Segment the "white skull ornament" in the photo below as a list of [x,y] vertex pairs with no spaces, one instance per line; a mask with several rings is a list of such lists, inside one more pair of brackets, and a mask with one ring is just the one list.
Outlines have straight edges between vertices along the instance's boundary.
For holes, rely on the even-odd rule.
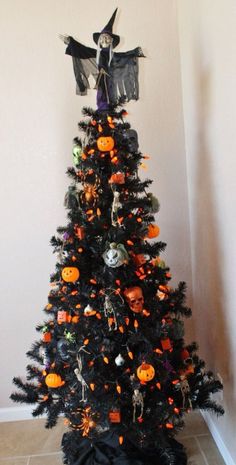
[[144,299],[143,293],[141,288],[137,286],[126,289],[124,292],[125,297],[130,308],[134,313],[140,313],[143,311]]

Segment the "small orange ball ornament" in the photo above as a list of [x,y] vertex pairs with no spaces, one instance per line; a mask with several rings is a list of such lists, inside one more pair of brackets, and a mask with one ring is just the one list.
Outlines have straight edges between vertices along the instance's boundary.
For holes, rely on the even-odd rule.
[[56,388],[60,387],[65,384],[64,380],[63,382],[61,376],[55,373],[51,373],[46,376],[45,381],[46,385],[50,388]]
[[146,237],[152,239],[150,238],[154,238],[158,236],[160,232],[160,228],[155,224],[151,224],[148,226],[148,230],[147,235]]
[[137,370],[137,376],[141,383],[141,384],[145,384],[150,381],[155,377],[155,370],[153,366],[149,364],[145,363],[141,363],[143,364],[139,366]]
[[113,138],[110,136],[104,137],[106,136],[102,136],[97,139],[97,145],[98,149],[102,152],[107,152],[111,151],[114,147],[115,143]]
[[61,272],[62,277],[65,282],[74,282],[78,280],[80,275],[79,269],[76,267],[65,267],[64,269],[63,267],[62,274]]

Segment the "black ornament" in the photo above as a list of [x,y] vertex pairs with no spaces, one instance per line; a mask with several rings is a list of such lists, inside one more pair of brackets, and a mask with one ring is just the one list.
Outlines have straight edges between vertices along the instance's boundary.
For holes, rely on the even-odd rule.
[[79,208],[79,195],[77,189],[78,188],[74,185],[68,187],[68,190],[65,196],[64,203],[65,208],[70,209],[74,209]]
[[75,344],[74,344],[70,342],[65,339],[60,339],[57,344],[57,351],[60,357],[63,361],[68,361],[75,356],[76,353],[75,348]]
[[137,152],[139,147],[138,139],[138,135],[136,131],[132,129],[129,129],[123,132],[123,138],[126,143],[129,152]]

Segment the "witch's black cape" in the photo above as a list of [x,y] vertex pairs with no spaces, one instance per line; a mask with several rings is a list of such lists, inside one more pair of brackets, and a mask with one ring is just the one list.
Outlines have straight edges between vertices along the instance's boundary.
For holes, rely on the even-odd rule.
[[89,79],[91,75],[95,78],[95,82],[99,82],[99,73],[102,68],[107,74],[107,87],[110,103],[115,104],[119,99],[121,97],[128,101],[131,100],[138,100],[139,96],[138,73],[138,57],[144,57],[141,47],[125,52],[114,52],[110,65],[108,67],[108,53],[102,49],[100,54],[99,65],[96,62],[96,55],[97,51],[78,42],[71,37],[69,37],[69,43],[66,50],[66,54],[72,55],[74,71],[77,87],[75,92],[79,95],[87,95],[87,89],[90,88]]

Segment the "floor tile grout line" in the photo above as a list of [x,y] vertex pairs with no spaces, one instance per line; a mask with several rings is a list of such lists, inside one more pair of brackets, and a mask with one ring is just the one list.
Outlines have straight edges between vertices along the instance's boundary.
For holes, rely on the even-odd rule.
[[49,456],[57,455],[61,455],[61,451],[57,451],[59,452],[51,452],[50,454],[50,452],[42,454],[35,454],[29,456],[31,457],[42,457],[47,456],[51,455]]
[[201,446],[200,442],[197,437],[196,435],[195,437],[195,441],[196,439],[197,444],[202,455],[206,464],[207,465],[209,465],[209,463],[204,451],[203,450]]
[[28,457],[28,460],[26,465],[30,465],[30,457]]
[[23,459],[39,457],[50,456],[57,455],[61,454],[61,451],[56,451],[58,452],[48,452],[41,454],[31,454],[29,457],[29,455],[11,456],[0,457],[0,465],[1,465],[1,462],[6,459],[8,460],[13,459]]
[[196,437],[211,437],[211,435],[206,433],[202,433],[198,434],[197,435],[195,434],[189,435],[178,437],[176,438],[181,442],[182,440],[189,439]]

